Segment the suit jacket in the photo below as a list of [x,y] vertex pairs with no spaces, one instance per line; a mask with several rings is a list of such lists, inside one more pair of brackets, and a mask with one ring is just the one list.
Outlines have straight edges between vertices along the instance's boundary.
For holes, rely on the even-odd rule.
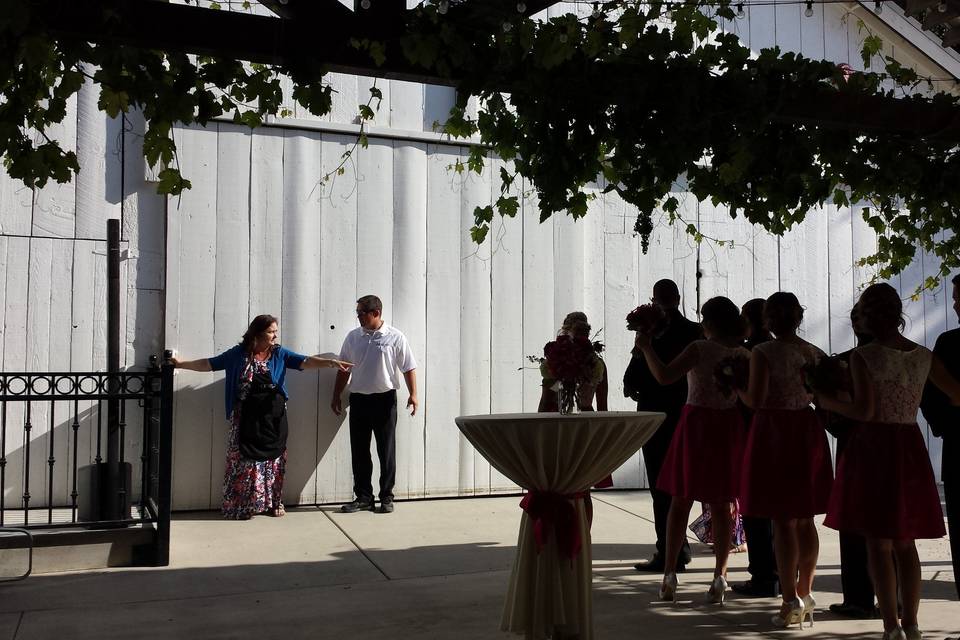
[[[935,436],[942,437],[944,442],[942,460],[942,479],[945,483],[955,480],[960,481],[960,472],[957,468],[960,463],[960,407],[952,405],[948,397],[934,385],[928,382],[925,387],[921,404],[921,411]],[[960,380],[960,329],[955,329],[939,335],[934,348],[934,353],[943,363],[952,376]]]
[[[687,384],[685,376],[671,385],[660,385],[653,376],[642,353],[635,348],[623,378],[625,395],[637,401],[639,411],[660,411],[668,414],[668,418],[679,414],[687,399]],[[654,351],[664,363],[669,363],[675,358],[692,342],[703,337],[700,325],[683,317],[679,311],[672,311],[670,317],[670,323],[662,333],[652,338],[651,343]]]

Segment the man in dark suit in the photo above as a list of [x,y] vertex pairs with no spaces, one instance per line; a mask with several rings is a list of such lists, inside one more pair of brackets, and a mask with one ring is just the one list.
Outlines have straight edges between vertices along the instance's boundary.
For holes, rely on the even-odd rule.
[[[733,591],[748,597],[774,597],[779,595],[779,582],[773,544],[773,525],[769,518],[755,517],[743,515],[742,520],[747,542],[749,580],[732,584]],[[745,303],[742,308],[742,317],[746,320],[749,333],[743,345],[748,349],[773,339],[772,334],[764,327],[763,314],[764,298],[755,298]],[[745,424],[749,425],[753,412],[741,403]]]
[[[872,581],[869,574],[866,538],[860,535],[842,530],[839,534],[842,602],[831,604],[829,610],[833,613],[846,617],[860,619],[872,618],[876,616],[875,595]],[[842,457],[851,433],[852,421],[837,414],[829,413],[825,424],[827,431],[836,438],[836,454],[838,459]],[[856,306],[850,313],[851,323],[858,347],[869,343],[872,339],[863,326]],[[853,350],[840,353],[839,357],[848,363]]]
[[[953,406],[947,396],[935,386],[928,383],[925,388],[921,406],[921,410],[928,423],[933,434],[943,439],[941,477],[943,484],[955,583],[960,598],[960,407]],[[954,378],[960,378],[960,329],[954,329],[941,334],[936,341],[934,352]],[[952,278],[952,291],[953,309],[960,320],[960,274]]]
[[[683,407],[686,401],[687,386],[685,377],[670,385],[663,386],[656,382],[640,350],[634,347],[631,360],[624,375],[624,394],[637,401],[637,411],[666,412],[666,418],[654,435],[642,448],[653,504],[656,539],[656,553],[650,560],[638,562],[634,567],[639,571],[663,572],[667,516],[671,501],[670,495],[656,489],[656,481]],[[652,302],[663,310],[666,317],[652,338],[652,347],[662,361],[669,363],[689,344],[703,336],[700,325],[685,318],[680,311],[680,295],[676,283],[667,278],[654,283]],[[677,566],[677,571],[682,571],[691,558],[689,544],[685,542]]]

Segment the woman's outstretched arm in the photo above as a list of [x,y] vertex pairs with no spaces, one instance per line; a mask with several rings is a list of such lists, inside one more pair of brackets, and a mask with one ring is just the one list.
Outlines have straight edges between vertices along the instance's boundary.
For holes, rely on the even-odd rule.
[[208,358],[205,358],[193,360],[182,360],[174,356],[169,359],[175,368],[185,369],[195,371],[206,372],[213,371]]

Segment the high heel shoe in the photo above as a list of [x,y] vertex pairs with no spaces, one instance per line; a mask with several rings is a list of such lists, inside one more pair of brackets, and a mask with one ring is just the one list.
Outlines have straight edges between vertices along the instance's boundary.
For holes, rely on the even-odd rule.
[[676,602],[676,595],[678,584],[678,579],[675,572],[672,572],[665,575],[659,590],[658,596],[661,601],[667,601]]
[[809,626],[812,627],[814,623],[814,618],[813,614],[816,606],[816,602],[811,593],[802,598],[802,601],[804,606],[801,618],[801,629],[804,621],[809,617]]
[[897,627],[883,633],[882,640],[906,640],[907,637],[903,629]]
[[799,598],[795,598],[791,601],[786,601],[781,605],[780,612],[772,617],[771,621],[774,626],[780,628],[786,628],[793,624],[796,624],[802,627],[802,623],[804,615],[804,606],[803,601]]
[[922,632],[917,625],[907,627],[903,627],[902,630],[906,639],[907,640],[922,640],[923,636]]
[[714,579],[708,591],[707,596],[709,602],[713,604],[718,604],[722,606],[724,602],[725,594],[728,585],[726,579],[721,575],[717,575]]

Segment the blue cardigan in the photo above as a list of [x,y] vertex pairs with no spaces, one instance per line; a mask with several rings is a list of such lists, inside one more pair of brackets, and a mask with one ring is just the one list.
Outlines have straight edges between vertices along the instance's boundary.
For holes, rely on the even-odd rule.
[[[208,360],[212,371],[225,370],[225,402],[226,418],[230,418],[238,390],[240,376],[247,361],[248,356],[242,346],[238,344],[223,353]],[[289,368],[302,370],[302,366],[307,357],[277,345],[273,350],[268,364],[273,382],[279,387],[285,398],[289,398],[285,385],[285,371]]]

